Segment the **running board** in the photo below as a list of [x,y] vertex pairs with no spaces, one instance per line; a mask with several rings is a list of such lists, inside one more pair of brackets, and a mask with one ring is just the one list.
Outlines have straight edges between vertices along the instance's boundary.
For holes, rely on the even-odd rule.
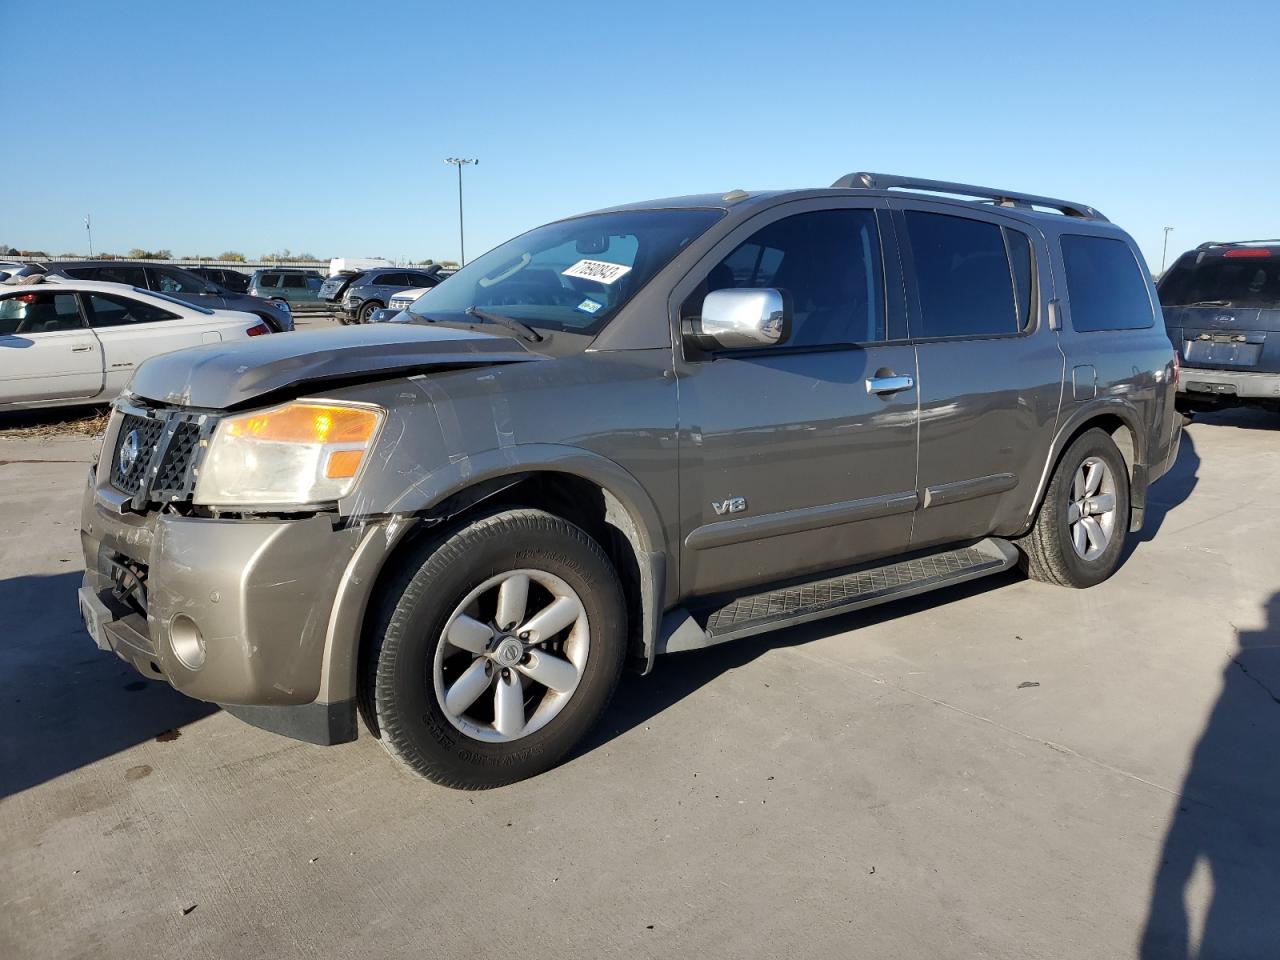
[[725,605],[693,615],[682,609],[670,610],[664,619],[659,652],[674,652],[690,650],[848,612],[923,593],[1008,570],[1018,562],[1018,551],[1010,542],[997,538],[988,538],[973,545],[862,569],[846,574],[737,597]]

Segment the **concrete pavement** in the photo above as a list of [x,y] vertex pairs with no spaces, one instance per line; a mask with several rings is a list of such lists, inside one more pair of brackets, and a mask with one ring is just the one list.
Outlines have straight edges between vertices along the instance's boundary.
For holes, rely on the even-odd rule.
[[570,763],[535,780],[484,794],[451,792],[402,774],[371,738],[333,749],[303,745],[256,730],[139,677],[92,645],[77,621],[77,505],[93,443],[0,440],[0,953],[5,957],[667,957],[1082,958],[1277,957],[1280,945],[1280,544],[1280,417],[1234,412],[1206,418],[1190,427],[1176,471],[1154,489],[1153,517],[1116,577],[1089,592],[1052,588],[1011,575],[781,633],[660,661],[652,678],[628,677],[602,727]]

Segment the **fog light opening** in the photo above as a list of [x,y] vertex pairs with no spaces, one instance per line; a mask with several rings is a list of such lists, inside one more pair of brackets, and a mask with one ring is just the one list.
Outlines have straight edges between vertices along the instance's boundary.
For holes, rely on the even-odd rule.
[[191,618],[182,614],[174,616],[170,624],[169,635],[170,646],[176,658],[186,667],[191,670],[199,670],[203,665],[206,658],[205,642],[199,629]]

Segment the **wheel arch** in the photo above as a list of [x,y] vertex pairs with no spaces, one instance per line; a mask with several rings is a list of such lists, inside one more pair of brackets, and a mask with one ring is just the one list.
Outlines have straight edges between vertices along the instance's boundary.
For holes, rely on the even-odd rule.
[[412,499],[401,498],[389,522],[374,526],[349,567],[333,609],[325,651],[321,698],[328,702],[356,698],[371,616],[381,592],[394,588],[401,574],[459,529],[481,516],[499,509],[522,507],[543,509],[580,526],[599,543],[619,573],[629,614],[629,654],[634,666],[646,673],[652,666],[667,585],[666,542],[656,507],[637,480],[615,463],[590,452],[561,448],[556,456],[506,457],[504,468],[473,470],[466,481],[431,491],[423,489]]
[[1145,432],[1139,412],[1128,403],[1115,398],[1077,410],[1064,420],[1057,431],[1030,510],[1024,522],[1024,533],[1030,529],[1043,502],[1050,481],[1064,454],[1078,437],[1090,429],[1101,429],[1108,433],[1119,450],[1127,468],[1130,487],[1130,530],[1140,528],[1145,507],[1147,482],[1147,466],[1141,454],[1147,449]]

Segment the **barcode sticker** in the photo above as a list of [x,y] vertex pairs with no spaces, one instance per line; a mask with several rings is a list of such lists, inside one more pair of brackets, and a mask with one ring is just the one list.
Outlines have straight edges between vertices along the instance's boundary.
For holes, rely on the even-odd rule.
[[632,267],[599,260],[583,259],[563,271],[561,275],[595,281],[607,285],[615,282],[630,271]]

